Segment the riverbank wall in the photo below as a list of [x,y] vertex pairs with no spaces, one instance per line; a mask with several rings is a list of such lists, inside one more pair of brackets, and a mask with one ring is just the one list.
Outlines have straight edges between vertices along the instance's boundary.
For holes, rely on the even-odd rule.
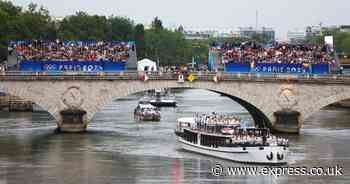
[[1,111],[18,112],[33,112],[34,107],[34,103],[33,102],[20,99],[20,98],[7,95],[3,96],[0,96],[0,109]]

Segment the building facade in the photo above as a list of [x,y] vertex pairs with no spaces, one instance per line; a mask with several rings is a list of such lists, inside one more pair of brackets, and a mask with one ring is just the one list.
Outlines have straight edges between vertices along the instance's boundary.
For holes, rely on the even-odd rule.
[[247,38],[252,38],[257,35],[260,34],[264,36],[268,42],[274,42],[275,40],[275,30],[273,28],[263,27],[261,29],[257,29],[252,27],[240,27],[239,29],[239,33],[240,37]]
[[288,31],[287,34],[287,38],[290,43],[299,43],[304,41],[306,37],[306,31],[301,31],[295,30],[297,31]]

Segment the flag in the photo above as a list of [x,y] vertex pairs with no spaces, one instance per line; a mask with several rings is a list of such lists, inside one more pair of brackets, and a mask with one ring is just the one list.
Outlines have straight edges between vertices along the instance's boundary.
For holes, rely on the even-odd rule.
[[213,78],[213,79],[215,83],[218,83],[218,76],[216,74]]
[[146,73],[144,76],[144,80],[142,81],[148,81],[149,79],[148,75]]
[[241,122],[240,120],[240,128],[244,130],[245,132],[247,128],[247,126],[246,122],[242,120]]
[[149,79],[149,78],[146,73],[143,72],[139,74],[139,79],[142,81],[148,81]]

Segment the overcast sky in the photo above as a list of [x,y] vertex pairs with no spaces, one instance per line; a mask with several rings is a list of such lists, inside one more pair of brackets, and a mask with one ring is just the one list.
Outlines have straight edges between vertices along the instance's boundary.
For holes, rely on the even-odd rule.
[[350,1],[348,0],[170,0],[88,0],[11,0],[16,4],[25,6],[32,2],[42,5],[50,10],[52,16],[62,16],[74,14],[77,10],[82,10],[92,14],[107,15],[117,15],[130,17],[137,23],[149,24],[155,16],[159,17],[167,27],[177,26],[181,24],[187,29],[215,29],[219,30],[234,29],[240,27],[255,26],[255,12],[259,11],[259,26],[273,27],[277,32],[277,37],[283,38],[288,30],[302,29],[308,25],[317,25],[321,22],[325,25],[329,25],[350,24]]

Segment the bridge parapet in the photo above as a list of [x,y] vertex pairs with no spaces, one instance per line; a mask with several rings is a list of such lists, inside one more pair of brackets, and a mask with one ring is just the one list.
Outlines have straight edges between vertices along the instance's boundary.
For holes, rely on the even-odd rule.
[[214,81],[214,77],[216,77],[218,81],[242,81],[261,82],[296,83],[339,84],[350,84],[350,75],[333,74],[327,75],[314,75],[310,74],[304,75],[284,74],[242,73],[207,72],[191,72],[187,74],[166,73],[156,72],[148,72],[146,73],[134,71],[122,72],[115,72],[111,73],[105,72],[17,72],[11,71],[13,72],[4,72],[0,73],[0,81],[36,81],[40,80],[44,81],[57,80],[141,80],[141,76],[147,75],[148,80],[178,80],[180,75],[184,75],[184,78],[190,74],[193,76],[195,81]]

